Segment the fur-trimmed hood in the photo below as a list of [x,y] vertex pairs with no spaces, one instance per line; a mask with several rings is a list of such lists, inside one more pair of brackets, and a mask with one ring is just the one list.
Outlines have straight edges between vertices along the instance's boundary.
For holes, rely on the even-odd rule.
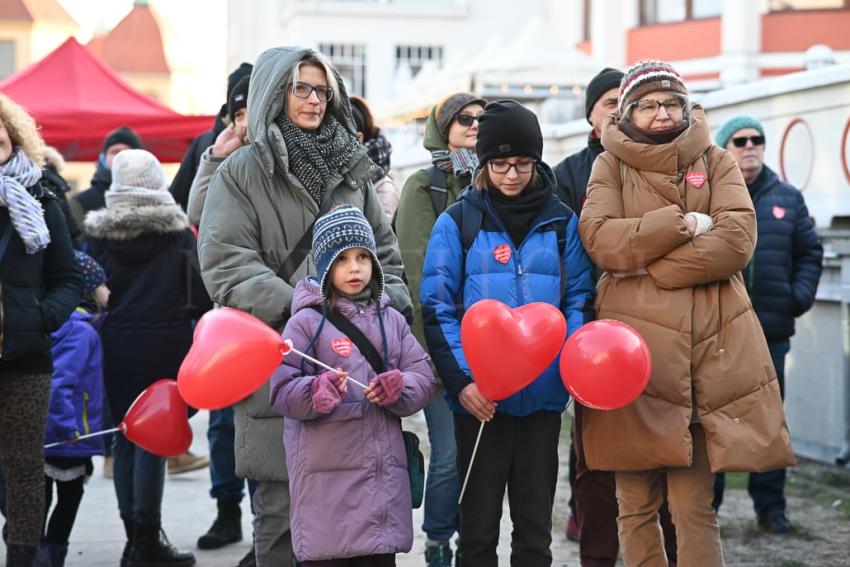
[[117,209],[106,208],[90,212],[86,217],[84,225],[87,236],[91,238],[110,240],[130,240],[147,233],[160,234],[180,233],[189,227],[188,218],[179,205],[161,205],[145,206],[128,209],[123,208]]

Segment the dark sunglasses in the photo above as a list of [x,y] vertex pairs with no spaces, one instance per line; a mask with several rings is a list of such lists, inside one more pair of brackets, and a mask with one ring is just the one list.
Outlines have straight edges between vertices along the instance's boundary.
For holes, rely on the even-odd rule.
[[457,114],[456,119],[457,123],[464,127],[468,127],[472,126],[475,121],[478,121],[479,117],[467,114]]
[[749,140],[753,146],[760,146],[765,144],[765,136],[761,135],[756,135],[754,136],[749,136],[733,137],[732,140],[734,147],[739,148],[744,148]]

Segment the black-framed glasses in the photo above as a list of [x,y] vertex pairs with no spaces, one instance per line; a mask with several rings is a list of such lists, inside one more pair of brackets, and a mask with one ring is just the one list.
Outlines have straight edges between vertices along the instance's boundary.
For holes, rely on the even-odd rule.
[[745,147],[748,141],[752,143],[753,146],[761,146],[765,144],[765,136],[761,135],[756,135],[752,136],[745,136],[733,137],[731,141],[736,148],[741,148]]
[[515,169],[517,173],[524,174],[530,173],[534,168],[536,164],[536,160],[518,162],[513,164],[503,160],[490,160],[488,163],[490,168],[493,173],[502,174],[507,174],[511,168]]
[[323,85],[318,86],[314,86],[304,82],[294,82],[292,89],[292,93],[299,98],[306,99],[310,97],[314,91],[321,102],[329,102],[333,97],[334,92],[331,88]]
[[479,116],[475,115],[463,114],[458,114],[455,118],[458,124],[465,127],[469,127],[473,125],[473,123],[479,120]]
[[687,98],[681,95],[674,95],[662,101],[650,98],[637,100],[629,105],[630,109],[647,118],[656,116],[661,107],[663,106],[668,116],[677,118],[683,115],[687,104]]

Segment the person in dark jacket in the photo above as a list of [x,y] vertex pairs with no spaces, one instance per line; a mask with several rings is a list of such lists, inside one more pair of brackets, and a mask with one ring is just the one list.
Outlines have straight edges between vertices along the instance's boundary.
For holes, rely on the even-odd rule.
[[68,229],[56,198],[40,184],[44,146],[34,121],[23,109],[4,95],[0,95],[0,433],[0,465],[6,480],[8,542],[6,553],[6,566],[30,567],[34,560],[42,529],[44,502],[44,459],[42,445],[44,439],[53,367],[50,334],[60,327],[79,303],[82,291],[82,279],[75,262]]
[[[69,539],[83,495],[85,483],[93,472],[92,455],[103,455],[103,438],[98,437],[76,441],[79,437],[101,430],[101,416],[103,401],[103,374],[101,341],[97,330],[103,319],[103,310],[108,305],[109,291],[104,270],[91,257],[81,251],[74,251],[75,259],[83,277],[84,285],[82,302],[60,329],[52,334],[54,367],[45,444],[66,443],[45,450],[45,532],[36,563],[37,567],[63,567],[68,549]],[[57,499],[55,507],[50,511],[54,482],[56,486]]]
[[[543,141],[536,115],[512,99],[490,102],[480,116],[476,150],[480,164],[473,177],[473,188],[465,190],[460,199],[439,216],[431,234],[426,253],[420,295],[426,339],[453,413],[459,474],[466,474],[481,423],[487,421],[460,507],[460,564],[467,567],[496,566],[502,503],[507,486],[513,521],[512,565],[551,565],[551,517],[558,467],[557,449],[561,418],[569,397],[560,378],[557,360],[527,387],[497,404],[482,395],[467,364],[461,345],[459,296],[465,310],[481,299],[495,299],[513,308],[533,302],[546,302],[563,310],[570,335],[592,316],[593,281],[592,267],[578,236],[578,217],[554,195],[555,178],[550,168],[541,161]],[[477,232],[465,255],[462,235],[470,231],[470,222]]]
[[[753,256],[743,273],[748,293],[765,335],[776,372],[781,392],[784,399],[785,358],[790,349],[790,339],[795,330],[795,319],[812,308],[822,269],[823,249],[801,191],[780,179],[774,171],[764,164],[765,135],[763,126],[756,118],[741,115],[731,118],[721,126],[716,135],[716,143],[730,152],[738,163],[753,202],[756,214],[758,237]],[[787,517],[784,490],[786,475],[785,469],[749,474],[748,486],[760,527],[770,533],[788,533],[794,528]],[[719,508],[723,497],[724,477],[718,474],[715,486],[715,507]]]
[[102,209],[105,205],[104,195],[111,185],[111,167],[115,156],[120,152],[126,149],[142,149],[142,142],[137,133],[127,126],[122,126],[110,132],[105,139],[102,151],[99,155],[95,173],[92,178],[90,187],[73,197],[70,202],[71,211],[78,226],[83,226],[87,212]]
[[[106,195],[106,208],[89,214],[85,224],[91,255],[105,268],[111,293],[109,312],[101,330],[104,352],[104,370],[107,400],[114,418],[120,421],[136,397],[156,380],[176,377],[180,365],[192,344],[193,322],[212,306],[202,283],[197,263],[196,242],[185,214],[168,191],[162,169],[156,158],[146,150],[126,150],[115,157],[112,169],[112,183]],[[118,433],[114,448],[114,481],[120,512],[127,534],[126,558],[129,566],[138,567],[153,565],[188,566],[196,561],[191,553],[178,551],[161,534],[161,507],[166,459],[146,452]]]
[[178,170],[169,188],[175,200],[184,210],[188,212],[189,193],[197,172],[202,156],[207,149],[214,144],[221,133],[229,125],[228,116],[228,102],[231,98],[231,94],[234,88],[241,79],[251,75],[253,68],[252,64],[243,61],[228,77],[227,95],[225,101],[216,117],[212,128],[194,139],[185,153]]
[[45,146],[45,158],[41,183],[56,196],[66,221],[74,248],[78,250],[82,249],[84,239],[81,228],[77,223],[71,210],[68,195],[71,191],[71,187],[61,174],[65,162],[63,156],[53,146]]

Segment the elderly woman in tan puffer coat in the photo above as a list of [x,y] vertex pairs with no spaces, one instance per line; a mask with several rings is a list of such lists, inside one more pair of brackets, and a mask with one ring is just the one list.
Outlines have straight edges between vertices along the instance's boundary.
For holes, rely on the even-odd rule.
[[580,222],[580,234],[590,257],[605,273],[600,281],[596,303],[600,319],[616,319],[632,325],[644,337],[652,354],[653,368],[648,387],[632,405],[613,411],[584,410],[583,442],[589,468],[616,471],[619,537],[626,566],[667,566],[657,514],[662,501],[661,479],[666,473],[670,508],[677,533],[679,565],[709,567],[724,565],[716,515],[711,505],[716,471],[763,471],[788,466],[794,461],[777,382],[765,340],[740,275],[755,248],[756,228],[753,206],[736,163],[727,152],[711,144],[709,127],[700,106],[688,102],[686,86],[671,65],[658,61],[645,61],[632,66],[621,82],[619,112],[608,116],[601,137],[606,151],[595,161]]

